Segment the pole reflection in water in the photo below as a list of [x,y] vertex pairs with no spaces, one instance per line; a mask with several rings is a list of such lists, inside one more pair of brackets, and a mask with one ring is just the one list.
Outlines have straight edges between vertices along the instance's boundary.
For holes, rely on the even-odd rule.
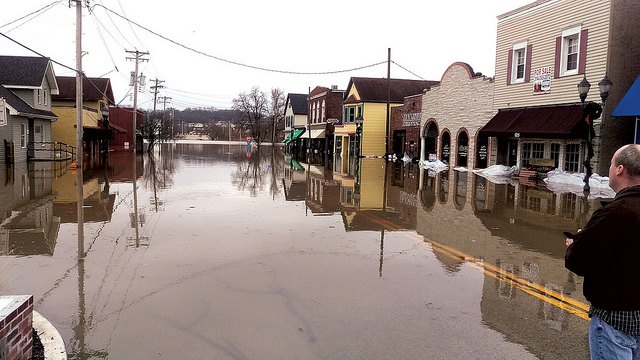
[[[329,349],[340,349],[345,358],[413,358],[428,351],[440,358],[580,358],[588,355],[582,279],[563,269],[564,239],[561,231],[577,228],[599,204],[575,194],[554,194],[539,186],[519,183],[497,184],[469,172],[463,175],[451,169],[437,173],[418,168],[416,164],[387,163],[382,159],[361,159],[355,174],[347,157],[324,164],[300,163],[277,147],[263,146],[246,158],[246,144],[177,143],[160,145],[154,156],[112,153],[108,171],[85,169],[84,223],[87,242],[79,241],[76,255],[73,187],[53,186],[58,197],[54,214],[63,218],[56,252],[46,257],[24,256],[11,259],[20,268],[6,273],[13,290],[34,294],[36,309],[57,325],[69,347],[71,358],[173,358],[207,356],[211,358],[242,358],[258,352],[266,358],[284,358],[293,353],[305,358],[336,358]],[[144,246],[145,238],[154,240],[154,247]],[[37,277],[24,276],[25,272],[39,273]],[[470,346],[455,347],[461,340]],[[64,182],[74,183],[68,175]]]

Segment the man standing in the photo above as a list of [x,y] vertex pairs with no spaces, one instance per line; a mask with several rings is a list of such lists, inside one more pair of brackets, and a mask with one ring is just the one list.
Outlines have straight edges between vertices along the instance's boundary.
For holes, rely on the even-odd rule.
[[617,194],[612,201],[602,203],[602,207],[595,211],[585,227],[566,240],[567,248],[565,259],[566,268],[584,278],[583,293],[591,305],[589,313],[591,320],[589,331],[589,339],[591,359],[640,359],[640,145],[625,145],[615,152],[609,170],[609,185]]

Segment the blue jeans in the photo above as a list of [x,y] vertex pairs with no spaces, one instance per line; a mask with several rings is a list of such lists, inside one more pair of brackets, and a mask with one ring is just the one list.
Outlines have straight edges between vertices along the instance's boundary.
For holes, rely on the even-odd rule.
[[640,360],[640,336],[633,336],[621,331],[616,330],[608,324],[596,316],[592,316],[589,331],[589,341],[591,357],[592,360],[617,359]]

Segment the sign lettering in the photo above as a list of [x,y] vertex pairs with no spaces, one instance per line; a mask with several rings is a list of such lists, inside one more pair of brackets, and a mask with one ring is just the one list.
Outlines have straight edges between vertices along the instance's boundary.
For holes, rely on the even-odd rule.
[[422,114],[423,113],[409,113],[407,114],[403,114],[403,127],[419,127],[421,122]]
[[547,66],[542,68],[534,69],[534,84],[533,93],[534,95],[541,94],[545,94],[550,93],[552,75],[553,71],[551,66]]

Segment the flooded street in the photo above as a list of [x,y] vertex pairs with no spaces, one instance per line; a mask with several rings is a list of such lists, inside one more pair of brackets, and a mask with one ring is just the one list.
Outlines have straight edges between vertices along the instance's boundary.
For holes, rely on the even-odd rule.
[[469,172],[450,170],[438,174],[421,171],[417,164],[387,163],[381,159],[334,159],[325,166],[293,159],[280,147],[264,146],[247,154],[247,145],[203,142],[164,144],[152,156],[113,152],[107,166],[84,170],[84,239],[78,240],[76,176],[67,164],[43,162],[2,167],[0,187],[0,289],[3,294],[33,294],[36,310],[54,324],[63,337],[71,359],[588,359],[586,302],[582,294],[582,280],[564,268],[564,230],[572,231],[583,225],[600,202],[573,194],[555,194],[526,181],[499,185]]

